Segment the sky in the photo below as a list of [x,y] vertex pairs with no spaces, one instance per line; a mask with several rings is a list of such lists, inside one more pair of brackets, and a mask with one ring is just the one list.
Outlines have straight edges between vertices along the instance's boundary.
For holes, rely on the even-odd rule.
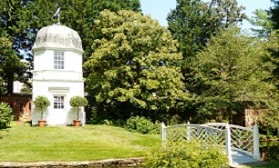
[[[161,25],[166,26],[167,26],[167,23],[166,18],[171,9],[174,9],[176,5],[176,0],[140,0],[141,2],[142,12],[146,15],[151,15],[152,18],[158,20]],[[271,8],[272,3],[268,0],[238,0],[238,4],[243,6],[246,8],[244,12],[250,17],[253,16],[253,12],[257,9],[269,9],[270,6]],[[242,26],[244,29],[248,29],[252,26],[247,22],[244,22]]]

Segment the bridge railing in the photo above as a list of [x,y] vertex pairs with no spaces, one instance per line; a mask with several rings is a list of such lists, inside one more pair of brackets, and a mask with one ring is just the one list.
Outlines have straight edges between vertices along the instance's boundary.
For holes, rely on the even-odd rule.
[[189,140],[194,139],[198,141],[203,141],[203,142],[225,147],[228,158],[231,163],[232,159],[231,154],[233,149],[251,156],[256,159],[260,161],[259,146],[259,139],[258,128],[256,124],[253,128],[249,128],[223,123],[219,123],[197,124],[191,124],[188,122],[187,124],[183,124],[170,126],[166,126],[162,122],[162,140],[173,141]]

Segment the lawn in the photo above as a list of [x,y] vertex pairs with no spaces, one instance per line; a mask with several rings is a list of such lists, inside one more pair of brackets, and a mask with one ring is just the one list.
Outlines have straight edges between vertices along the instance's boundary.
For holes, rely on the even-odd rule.
[[19,162],[20,161],[26,162],[35,161],[89,161],[113,158],[124,158],[144,156],[153,145],[160,144],[160,135],[145,135],[133,132],[130,132],[122,128],[103,125],[87,125],[84,127],[46,127],[42,128],[38,127],[32,127],[28,125],[20,125],[14,124],[9,128],[0,130],[0,162],[11,161]]

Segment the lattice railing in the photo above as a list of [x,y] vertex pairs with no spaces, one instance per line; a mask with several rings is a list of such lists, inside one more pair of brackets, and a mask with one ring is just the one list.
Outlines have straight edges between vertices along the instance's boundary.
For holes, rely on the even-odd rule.
[[193,124],[183,124],[185,125],[172,126],[167,128],[166,131],[167,136],[167,140],[171,141],[175,141],[188,140],[194,139],[198,141],[202,141],[208,143],[219,145],[225,145],[225,141],[224,130],[221,130],[214,128],[206,126],[201,126]]
[[233,149],[247,154],[252,156],[256,159],[260,160],[259,149],[259,140],[258,129],[256,124],[253,129],[239,126],[235,125],[231,125],[223,123],[211,123],[199,125],[197,124],[193,124],[187,123],[189,124],[185,124],[170,126],[166,126],[162,123],[162,140],[174,141],[189,140],[195,139],[195,140],[217,145],[224,146],[226,149],[226,153],[231,161],[231,150]]
[[[230,136],[231,142],[231,147],[234,149],[242,152],[252,156],[254,153],[254,148],[253,129],[235,125],[231,125],[231,124],[227,126],[229,126],[230,132],[231,138]],[[227,125],[228,124],[222,123],[207,123],[209,124],[204,124],[211,127],[220,129],[225,130]]]

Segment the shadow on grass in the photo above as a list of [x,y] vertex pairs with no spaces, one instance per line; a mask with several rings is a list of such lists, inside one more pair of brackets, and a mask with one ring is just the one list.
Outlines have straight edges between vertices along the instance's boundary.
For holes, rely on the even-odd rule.
[[[4,131],[8,131],[9,128],[11,128],[11,126],[4,126],[6,127],[1,127],[0,129],[0,133],[2,132]],[[3,135],[2,137],[1,134],[0,135],[0,140],[3,139]]]

